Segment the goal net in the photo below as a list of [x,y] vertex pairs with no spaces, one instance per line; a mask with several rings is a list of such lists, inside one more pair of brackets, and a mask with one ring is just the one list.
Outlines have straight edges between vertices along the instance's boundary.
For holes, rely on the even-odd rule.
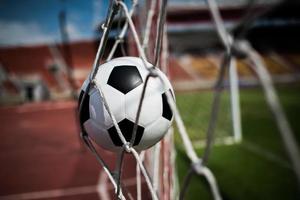
[[[192,175],[196,174],[205,178],[214,199],[222,199],[219,190],[216,178],[207,165],[214,138],[224,138],[225,143],[237,142],[241,140],[238,100],[238,93],[235,56],[233,51],[238,51],[247,55],[254,64],[254,70],[258,75],[266,92],[266,97],[278,120],[279,126],[291,159],[294,163],[295,171],[299,173],[300,166],[297,148],[291,139],[291,131],[279,104],[277,99],[270,100],[270,97],[276,97],[271,79],[260,61],[259,57],[247,42],[235,42],[231,35],[225,29],[216,5],[213,0],[208,0],[208,5],[212,14],[219,36],[224,46],[225,51],[220,63],[214,93],[204,94],[208,96],[203,99],[203,94],[181,99],[180,94],[176,103],[172,97],[172,93],[167,93],[167,100],[174,114],[175,132],[172,127],[162,141],[150,149],[139,153],[125,140],[108,105],[104,102],[106,108],[123,143],[123,152],[117,156],[115,172],[109,168],[105,161],[97,151],[90,139],[85,133],[84,126],[81,126],[83,139],[104,169],[115,189],[115,193],[119,199],[145,199],[141,180],[143,179],[153,199],[183,199]],[[148,61],[155,66],[159,66],[167,75],[169,71],[168,58],[168,43],[165,20],[167,0],[152,0],[140,1],[134,0],[128,3],[119,0],[112,0],[108,10],[106,21],[102,26],[103,31],[92,71],[90,77],[90,83],[87,88],[87,94],[91,86],[96,88],[100,94],[104,95],[98,86],[92,84],[100,64],[104,61],[108,61],[114,57],[116,49],[123,45],[126,39],[127,51],[124,51],[126,55],[139,56],[144,62]],[[122,183],[121,175],[124,152],[131,154],[136,159],[136,198],[127,193],[126,185]],[[186,154],[191,164],[181,188],[178,188],[176,178],[174,140],[174,133],[183,150]],[[118,28],[116,40],[109,49],[106,44],[111,31],[112,23],[122,17],[126,21]],[[203,106],[189,104],[190,98],[199,98],[199,101],[206,101]],[[195,145],[204,146],[203,155],[198,156],[194,148]],[[209,116],[200,116],[205,109],[210,109]],[[208,119],[207,121],[194,123],[199,117]],[[145,66],[151,77],[151,70]],[[224,91],[227,80],[228,86]],[[80,105],[78,113],[82,111]],[[141,97],[140,105],[144,98]],[[158,75],[157,79],[163,79]],[[223,90],[224,94],[220,95]],[[177,108],[180,103],[181,107]]]
[[[108,61],[117,56],[116,52],[118,48],[122,50],[123,56],[137,56],[141,58],[144,63],[144,67],[149,71],[149,78],[151,75],[151,70],[145,63],[149,62],[156,66],[161,66],[162,71],[167,72],[167,40],[164,26],[166,5],[166,1],[132,1],[126,4],[122,1],[111,1],[108,9],[106,21],[102,26],[103,31],[92,71],[90,75],[89,83],[79,105],[79,115],[82,111],[82,104],[86,95],[92,87],[96,88],[103,99],[105,98],[105,94],[101,91],[101,87],[94,83],[94,79],[99,67],[104,60]],[[121,199],[133,198],[138,199],[145,199],[150,192],[152,199],[173,199],[174,168],[172,162],[174,161],[173,140],[172,130],[167,133],[163,140],[150,149],[140,153],[136,152],[132,145],[125,140],[112,112],[110,112],[110,108],[104,100],[105,108],[109,113],[114,125],[123,144],[123,151],[117,155],[115,163],[115,170],[113,171],[94,146],[94,144],[85,132],[84,126],[81,124],[82,135],[83,139],[104,169],[115,189],[116,196]],[[136,195],[135,198],[122,181],[122,170],[125,151],[130,154],[136,159]],[[112,35],[116,35],[115,40],[109,48],[106,44]],[[175,104],[170,94],[166,94],[168,100],[175,108]],[[145,188],[145,182],[149,192],[144,192]],[[111,27],[117,23],[117,30]],[[139,108],[141,105],[144,97],[141,97]],[[157,78],[164,81],[159,75]],[[144,91],[148,82],[146,80]],[[138,114],[135,122],[137,125]],[[144,17],[141,13],[147,13]]]

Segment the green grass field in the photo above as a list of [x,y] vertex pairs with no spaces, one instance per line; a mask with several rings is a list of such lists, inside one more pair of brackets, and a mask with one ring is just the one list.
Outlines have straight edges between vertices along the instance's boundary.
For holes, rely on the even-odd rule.
[[[254,200],[265,200],[269,199],[276,200],[280,200],[299,199],[300,197],[296,178],[292,170],[290,162],[285,152],[281,138],[275,122],[271,113],[265,101],[263,93],[260,88],[253,88],[241,90],[241,105],[242,119],[243,141],[241,144],[215,146],[209,159],[208,165],[216,177],[223,197],[224,199],[237,200],[245,199]],[[180,93],[176,95],[178,105],[190,136],[193,142],[205,138],[205,132],[208,124],[212,94],[211,90],[202,92],[184,93]],[[278,86],[279,96],[292,127],[297,138],[298,144],[300,144],[300,105],[300,84],[290,85]],[[230,103],[228,93],[226,90],[222,97],[221,111],[219,117],[216,133],[217,138],[231,135],[232,131],[230,117]],[[194,176],[187,192],[186,199],[213,199],[203,178]],[[176,162],[180,186],[184,177],[188,170],[190,163],[185,154],[178,134],[176,132],[175,137],[177,153],[177,158]],[[201,157],[203,149],[197,148],[197,153]]]

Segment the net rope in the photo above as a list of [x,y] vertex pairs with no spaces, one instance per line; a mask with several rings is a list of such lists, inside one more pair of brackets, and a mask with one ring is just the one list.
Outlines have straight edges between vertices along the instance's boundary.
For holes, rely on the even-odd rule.
[[[133,34],[134,39],[137,45],[139,55],[141,58],[145,67],[149,70],[149,74],[146,79],[148,80],[151,76],[158,76],[146,64],[146,57],[144,51],[141,46],[134,24],[131,18],[135,7],[138,1],[134,1],[131,11],[129,11],[126,5],[121,1],[111,1],[111,3],[107,18],[105,24],[102,26],[103,30],[103,35],[102,35],[96,57],[90,77],[90,82],[86,90],[86,94],[88,93],[92,83],[99,92],[101,97],[102,97],[105,108],[108,112],[111,118],[119,136],[123,144],[123,148],[119,155],[117,159],[117,167],[115,175],[117,175],[117,182],[115,179],[112,172],[108,168],[105,162],[97,152],[94,147],[87,134],[83,134],[83,138],[85,142],[92,152],[96,157],[98,161],[102,166],[108,175],[110,180],[115,188],[116,193],[120,199],[125,199],[124,195],[122,194],[121,185],[119,181],[120,177],[124,152],[125,151],[132,154],[135,158],[138,164],[138,168],[143,174],[153,199],[158,199],[157,195],[152,185],[151,181],[140,157],[132,146],[133,141],[134,141],[137,128],[137,124],[139,119],[139,115],[143,101],[144,96],[146,87],[143,88],[143,94],[141,98],[134,128],[132,140],[129,142],[126,141],[116,121],[114,116],[109,107],[106,101],[104,93],[102,91],[101,87],[94,79],[99,67],[100,61],[103,56],[105,47],[107,40],[112,21],[116,13],[119,8],[123,9],[127,20],[107,59],[107,61],[111,59],[117,47],[122,41],[125,35],[125,34],[129,24],[129,26]],[[82,108],[82,103],[85,97],[85,94],[80,102],[80,106],[79,113]],[[139,200],[141,195],[141,189],[138,188]],[[82,132],[85,133],[84,128],[81,124]],[[138,180],[139,184],[140,185],[141,180]],[[158,42],[162,41],[159,38]],[[146,82],[145,86],[147,85],[147,81]]]
[[[215,0],[206,0],[209,9],[215,25],[216,30],[220,39],[226,50],[226,53],[229,53],[231,58],[229,67],[232,68],[236,62],[235,58],[239,56],[245,57],[250,65],[249,65],[257,75],[261,85],[264,92],[266,101],[269,107],[272,112],[280,133],[283,140],[284,146],[287,153],[292,163],[294,171],[298,181],[298,185],[300,188],[300,155],[298,146],[293,132],[283,109],[281,105],[270,74],[265,66],[264,62],[259,54],[251,45],[251,44],[244,39],[241,39],[239,35],[237,36],[238,40],[234,40],[233,36],[226,30],[216,2]],[[245,18],[239,24],[245,24],[244,27],[237,27],[242,30],[240,34],[244,34],[245,30],[249,27],[252,21],[263,14],[261,12],[254,15],[249,14],[252,6],[254,2],[250,1],[249,4],[249,12],[245,14]],[[272,9],[280,5],[285,1],[280,1],[274,5]],[[209,144],[211,142],[207,139],[208,149],[211,148]],[[270,11],[269,7],[265,12]]]
[[[128,153],[132,153],[138,163],[137,172],[141,171],[145,179],[153,199],[158,199],[157,192],[156,192],[140,157],[133,147],[131,146],[132,142],[128,143],[125,139],[106,101],[100,85],[94,80],[95,76],[97,73],[101,58],[103,57],[105,45],[106,44],[109,31],[113,18],[119,5],[123,10],[127,20],[122,30],[111,51],[107,60],[111,59],[118,45],[124,37],[126,31],[129,25],[132,32],[134,40],[136,44],[140,58],[142,59],[144,66],[150,71],[146,79],[140,101],[135,124],[135,128],[133,132],[133,139],[135,138],[135,134],[141,108],[147,84],[147,80],[151,77],[158,77],[163,84],[163,80],[162,77],[155,73],[152,68],[146,65],[146,58],[144,50],[139,40],[139,38],[133,22],[131,18],[137,3],[136,0],[133,4],[132,8],[129,12],[126,4],[121,1],[112,1],[105,24],[102,26],[103,30],[103,34],[100,41],[99,47],[90,77],[90,83],[87,88],[86,94],[88,93],[92,83],[98,90],[103,100],[105,106],[111,118],[119,136],[123,144],[123,152],[125,149]],[[212,187],[215,199],[220,199],[220,197],[214,176],[207,167],[199,165],[201,160],[197,155],[188,136],[184,125],[171,93],[166,93],[167,100],[174,114],[174,117],[181,136],[183,140],[184,146],[188,156],[192,162],[193,166],[197,166],[196,171],[197,173],[205,176]],[[120,187],[121,184],[115,180],[114,174],[109,169],[104,161],[95,149],[86,133],[83,138],[88,146],[96,157],[98,161],[103,167],[114,187],[119,199],[123,199],[125,198]],[[167,1],[163,0],[161,4],[161,8],[158,21],[157,34],[155,53],[155,63],[159,62],[159,56],[161,49],[161,45],[163,34],[163,27],[166,15],[166,7]],[[120,178],[121,165],[119,164],[115,174]],[[138,199],[141,199],[141,187],[138,186]],[[119,156],[117,163],[122,162],[123,156]],[[138,185],[141,184],[140,178],[137,177]],[[146,31],[148,38],[150,30]],[[154,9],[154,2],[150,8]],[[149,13],[148,18],[154,16]],[[147,30],[152,26],[148,24]],[[84,127],[82,126],[82,129],[84,133]],[[119,155],[123,155],[122,151]],[[144,47],[147,45],[144,42]],[[145,41],[150,40],[146,38]],[[85,97],[83,96],[82,102]]]
[[[144,165],[145,155],[144,151],[139,154],[132,146],[135,139],[138,123],[148,81],[152,77],[157,78],[163,83],[163,79],[153,70],[158,64],[162,54],[166,59],[167,54],[164,48],[166,48],[166,41],[165,24],[167,0],[162,0],[159,2],[155,0],[151,1],[149,12],[147,16],[146,27],[144,33],[144,38],[141,42],[134,24],[132,18],[138,4],[137,0],[132,1],[130,11],[124,2],[120,0],[111,0],[106,20],[102,26],[103,32],[99,45],[93,67],[89,77],[90,81],[86,89],[79,107],[79,114],[81,111],[83,102],[91,87],[95,87],[99,92],[105,107],[109,114],[117,131],[119,137],[123,144],[122,150],[118,153],[115,171],[110,169],[97,151],[81,124],[81,135],[86,144],[103,168],[114,188],[118,199],[126,199],[122,191],[129,192],[122,185],[121,177],[123,160],[125,152],[131,153],[137,162],[136,171],[137,176],[136,181],[137,199],[142,199],[141,174],[142,174],[153,199],[159,199],[158,183],[159,177],[159,170],[154,171],[153,181]],[[209,124],[207,132],[206,144],[202,158],[198,156],[193,147],[178,109],[170,91],[166,93],[167,100],[174,114],[174,118],[180,135],[182,139],[184,148],[191,163],[190,169],[182,186],[179,198],[183,199],[193,173],[203,177],[207,180],[214,200],[222,200],[217,182],[213,173],[206,165],[208,161],[214,138],[214,131],[218,115],[220,100],[226,68],[232,68],[235,64],[235,55],[232,51],[238,51],[245,55],[247,55],[254,65],[255,71],[258,75],[265,91],[268,104],[274,113],[287,150],[294,165],[297,176],[300,181],[300,170],[299,152],[297,146],[293,140],[293,135],[279,102],[272,84],[271,78],[255,50],[248,44],[239,46],[240,41],[234,41],[233,36],[226,31],[225,27],[216,3],[214,0],[207,0],[208,7],[210,11],[216,27],[217,32],[225,49],[224,56],[221,65],[215,88]],[[129,28],[130,29],[140,58],[142,59],[144,67],[149,71],[144,85],[140,99],[131,141],[127,142],[124,137],[117,122],[106,101],[100,85],[94,80],[99,68],[100,63],[103,58],[109,33],[114,17],[120,10],[124,13],[126,20],[113,45],[106,59],[107,62],[112,59],[118,46],[124,42],[124,38]],[[145,52],[147,49],[149,42],[151,26],[156,6],[160,2],[159,15],[157,22],[157,32],[155,45],[154,60],[155,65],[150,67],[146,64],[148,60]],[[159,164],[158,158],[161,142],[155,146],[154,161],[155,161],[153,169],[157,169]],[[162,63],[166,66],[166,61],[162,59]]]

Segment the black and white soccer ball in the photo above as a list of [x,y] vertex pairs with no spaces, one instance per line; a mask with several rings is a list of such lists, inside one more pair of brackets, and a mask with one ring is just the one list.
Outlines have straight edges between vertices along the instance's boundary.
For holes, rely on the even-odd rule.
[[[116,119],[117,122],[126,141],[130,142],[141,96],[146,77],[149,73],[141,59],[136,57],[121,57],[112,60],[101,65],[95,78],[95,82],[101,87],[107,103]],[[133,146],[137,151],[144,150],[154,145],[163,138],[170,127],[173,119],[173,113],[167,101],[166,93],[170,91],[174,98],[173,89],[167,77],[157,67],[154,71],[162,77],[163,82],[157,77],[151,77],[148,81],[144,100],[142,106],[135,140]],[[80,114],[80,121],[87,133],[97,144],[106,149],[112,151],[118,151],[123,144],[120,139],[102,99],[99,90],[92,86],[82,104],[82,111]],[[80,102],[86,90],[89,80],[88,78],[82,86],[79,101]],[[149,66],[153,66],[149,63],[145,63]]]

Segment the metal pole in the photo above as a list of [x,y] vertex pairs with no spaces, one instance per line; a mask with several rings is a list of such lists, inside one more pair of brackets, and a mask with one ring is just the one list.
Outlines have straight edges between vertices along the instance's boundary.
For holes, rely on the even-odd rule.
[[67,68],[66,66],[67,73],[67,77],[69,82],[71,86],[71,94],[73,98],[73,99],[77,100],[76,84],[72,74],[73,68],[73,62],[71,50],[69,41],[69,37],[67,29],[66,16],[66,12],[64,8],[60,11],[59,16],[59,26],[61,35],[62,43],[62,47],[64,52],[63,56],[64,55],[66,62]]

